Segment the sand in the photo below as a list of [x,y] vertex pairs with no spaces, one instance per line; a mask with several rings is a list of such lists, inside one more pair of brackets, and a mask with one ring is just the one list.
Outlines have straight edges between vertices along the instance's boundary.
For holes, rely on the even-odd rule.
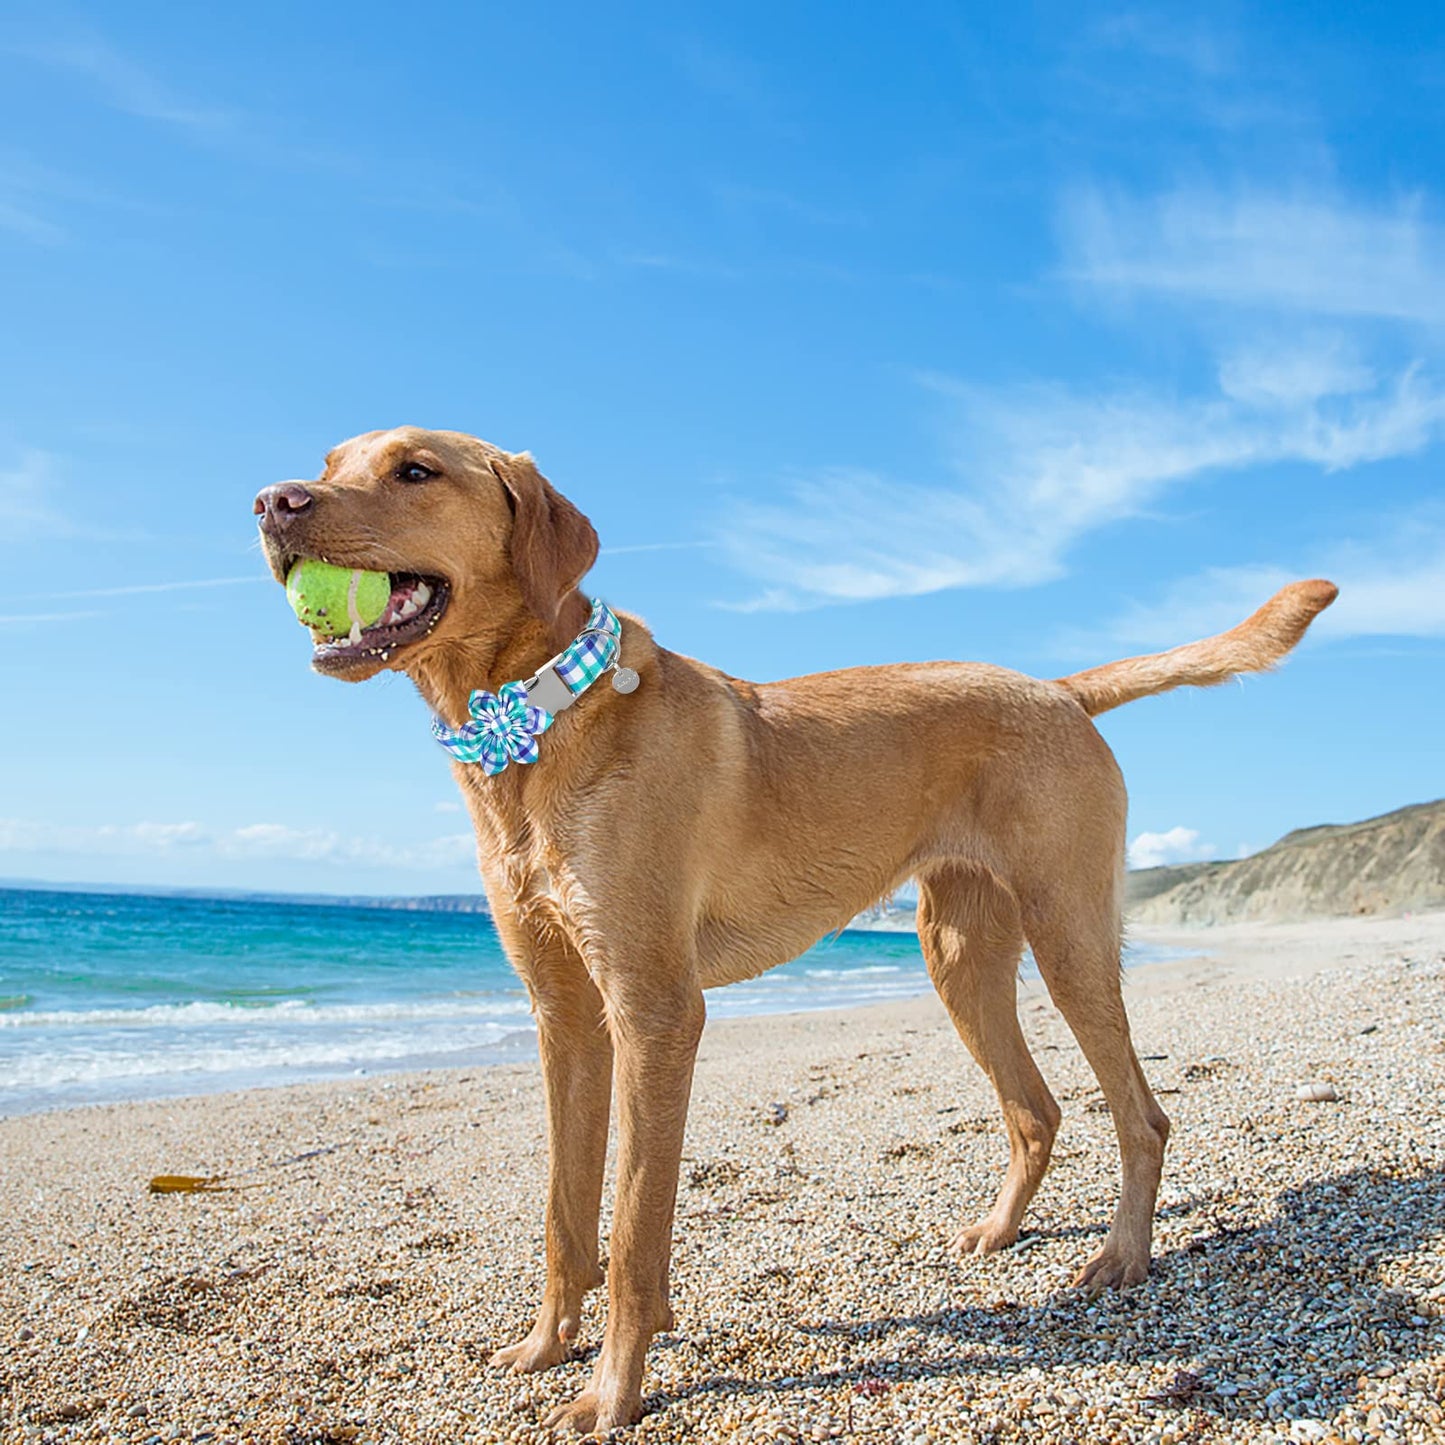
[[[705,1035],[683,1166],[673,1267],[677,1329],[653,1345],[638,1441],[787,1440],[1277,1441],[1445,1438],[1445,917],[1142,934],[1205,956],[1131,972],[1126,989],[1139,1053],[1174,1122],[1148,1282],[1092,1301],[1067,1289],[1071,1274],[1101,1240],[1117,1196],[1117,1156],[1108,1114],[1064,1026],[1035,984],[1022,991],[1024,1026],[1066,1114],[1053,1165],[1015,1249],[986,1259],[953,1260],[944,1243],[959,1223],[986,1210],[1006,1153],[991,1094],[932,998],[847,1012],[718,1022]],[[0,1436],[5,1440],[381,1442],[542,1440],[537,1419],[584,1384],[605,1313],[601,1294],[590,1303],[581,1358],[543,1376],[517,1377],[487,1368],[489,1351],[526,1331],[540,1287],[544,1137],[537,1070],[522,1065],[391,1076],[183,1100],[85,1108],[0,1121]],[[157,1173],[229,1174],[237,1187],[208,1194],[148,1195]]]

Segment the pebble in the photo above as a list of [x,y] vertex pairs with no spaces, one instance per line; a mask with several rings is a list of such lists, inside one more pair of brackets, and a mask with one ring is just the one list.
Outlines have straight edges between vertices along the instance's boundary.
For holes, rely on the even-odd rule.
[[1327,1082],[1308,1082],[1297,1085],[1294,1098],[1301,1101],[1314,1102],[1333,1102],[1339,1100],[1339,1095],[1334,1085]]
[[[1439,947],[1394,961],[1358,958],[1298,979],[1211,973],[1208,987],[1129,978],[1134,1037],[1173,1121],[1149,1280],[1130,1291],[1083,1300],[1067,1285],[1103,1237],[1118,1193],[1114,1130],[1068,1031],[1035,985],[1025,984],[1024,1029],[1065,1110],[1052,1168],[1026,1221],[1028,1248],[960,1262],[942,1248],[954,1229],[986,1212],[1002,1177],[1004,1138],[991,1092],[933,999],[842,1013],[712,1023],[702,1045],[678,1197],[672,1273],[677,1329],[653,1345],[644,1386],[649,1412],[623,1442],[989,1442],[993,1445],[1214,1445],[1381,1440],[1441,1445],[1445,1424],[1445,959]],[[529,1329],[543,1280],[544,1109],[535,1065],[503,1065],[0,1119],[0,1257],[32,1266],[0,1270],[0,1319],[44,1321],[0,1336],[1,1437],[50,1442],[212,1440],[237,1445],[354,1441],[359,1445],[544,1445],[539,1419],[584,1387],[602,1331],[606,1291],[588,1296],[576,1360],[533,1377],[490,1370],[489,1353]],[[148,1196],[144,1182],[156,1172],[239,1172],[338,1143],[336,1151],[252,1175],[257,1187],[217,1196]],[[1290,1093],[1325,1070],[1348,1083],[1352,1108],[1300,1111]],[[1384,1000],[1396,1019],[1365,1037]],[[1259,1019],[1269,1019],[1273,1052],[1258,1048]]]

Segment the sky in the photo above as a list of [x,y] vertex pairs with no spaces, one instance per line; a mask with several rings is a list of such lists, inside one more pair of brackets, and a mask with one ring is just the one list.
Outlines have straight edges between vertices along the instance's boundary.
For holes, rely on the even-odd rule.
[[326,449],[353,433],[404,423],[460,429],[523,450],[594,520],[604,545],[588,589],[646,618],[662,644],[758,680],[883,661],[967,657],[1047,677],[1232,626],[1288,578],[1327,574],[1342,597],[1277,674],[1141,702],[1099,720],[1129,780],[1135,864],[1240,856],[1299,826],[1354,820],[1445,793],[1445,25],[1434,7],[975,5],[582,5],[66,5],[7,6],[0,21],[0,627],[0,877],[366,893],[474,891],[473,843],[422,702],[401,676],[351,687],[309,672],[309,646],[256,549],[252,496],[269,481],[317,475]]

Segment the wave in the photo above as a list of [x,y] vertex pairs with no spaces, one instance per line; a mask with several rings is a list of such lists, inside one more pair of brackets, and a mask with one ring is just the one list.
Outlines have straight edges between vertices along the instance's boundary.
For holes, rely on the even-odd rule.
[[175,1080],[202,1075],[265,1075],[270,1082],[308,1072],[339,1072],[367,1065],[385,1065],[479,1049],[493,1049],[531,1034],[530,1028],[479,1022],[446,1037],[444,1044],[434,1036],[396,1030],[370,1037],[248,1039],[244,1043],[178,1040],[168,1048],[122,1051],[109,1048],[29,1055],[0,1063],[0,1101],[8,1094],[22,1095],[59,1088],[101,1084],[110,1081]]
[[525,999],[471,997],[408,1002],[399,1001],[362,1004],[315,1004],[307,1000],[288,999],[270,1003],[221,1003],[210,1001],[158,1004],[140,1007],[0,1012],[0,1030],[60,1028],[182,1028],[200,1025],[241,1026],[277,1024],[321,1027],[342,1024],[376,1024],[394,1021],[498,1019],[526,1020],[531,1012]]
[[900,965],[888,964],[850,966],[842,968],[808,968],[801,970],[804,976],[810,978],[849,978],[885,974],[916,973],[922,976],[924,972],[921,962],[918,967],[906,970]]

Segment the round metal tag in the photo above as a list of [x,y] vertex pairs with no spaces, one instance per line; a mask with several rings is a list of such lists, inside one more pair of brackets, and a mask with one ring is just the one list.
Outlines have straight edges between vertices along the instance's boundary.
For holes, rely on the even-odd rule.
[[636,690],[640,682],[639,674],[633,669],[625,667],[619,667],[613,671],[612,684],[614,691],[623,694],[628,694]]

